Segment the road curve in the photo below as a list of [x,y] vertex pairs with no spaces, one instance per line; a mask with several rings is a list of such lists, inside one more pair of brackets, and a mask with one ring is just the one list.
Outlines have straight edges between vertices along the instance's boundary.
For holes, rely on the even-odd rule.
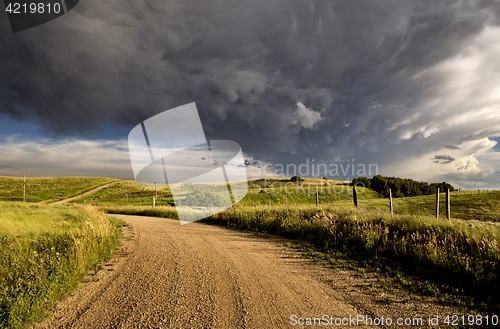
[[[96,275],[72,296],[60,304],[53,316],[34,328],[290,328],[290,316],[305,317],[319,317],[325,315],[336,317],[347,317],[361,314],[374,316],[408,316],[415,312],[415,305],[409,303],[387,306],[380,303],[380,296],[373,296],[356,288],[360,284],[368,284],[366,280],[357,278],[353,273],[346,270],[326,268],[294,254],[293,250],[284,247],[285,240],[278,238],[268,238],[227,228],[194,223],[181,226],[178,221],[151,217],[112,215],[129,223],[123,250]],[[417,306],[430,314],[447,311],[430,302]]]

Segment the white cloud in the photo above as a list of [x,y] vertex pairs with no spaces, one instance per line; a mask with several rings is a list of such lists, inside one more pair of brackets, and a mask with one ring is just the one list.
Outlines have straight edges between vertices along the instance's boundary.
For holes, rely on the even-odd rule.
[[392,163],[384,166],[382,174],[386,175],[402,177],[410,177],[417,180],[432,182],[446,181],[451,183],[454,187],[460,187],[469,189],[486,188],[492,189],[497,188],[500,184],[500,171],[498,170],[500,161],[500,152],[495,152],[494,148],[497,143],[486,138],[480,140],[465,142],[452,149],[448,146],[443,145],[436,151],[423,154],[419,156],[412,156],[405,158],[400,157]]
[[303,103],[297,101],[297,108],[293,114],[292,119],[292,124],[296,124],[299,123],[303,128],[308,129],[312,129],[315,124],[322,121],[321,114],[311,109],[306,107]]
[[26,140],[19,136],[10,136],[2,141],[0,145],[0,175],[11,176],[42,176],[49,177],[72,176],[85,176],[106,177],[126,179],[133,179],[133,175],[126,141],[84,140],[72,139],[58,140],[50,139]]

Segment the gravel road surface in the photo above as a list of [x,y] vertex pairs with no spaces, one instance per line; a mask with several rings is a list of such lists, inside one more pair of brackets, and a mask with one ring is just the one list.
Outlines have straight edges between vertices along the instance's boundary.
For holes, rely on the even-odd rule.
[[[124,243],[113,258],[96,274],[88,277],[77,292],[59,304],[54,314],[33,328],[285,328],[310,327],[300,325],[292,326],[295,320],[326,316],[330,319],[361,315],[375,318],[390,317],[393,322],[398,318],[423,318],[426,325],[429,315],[446,315],[456,311],[431,300],[405,301],[405,294],[369,293],[367,286],[382,283],[380,275],[361,275],[355,270],[328,268],[299,255],[293,249],[285,247],[286,240],[275,237],[266,237],[226,228],[195,223],[181,226],[179,221],[151,217],[112,215],[127,222],[130,226],[124,229]],[[395,302],[385,303],[388,298]],[[382,328],[385,326],[362,326]]]

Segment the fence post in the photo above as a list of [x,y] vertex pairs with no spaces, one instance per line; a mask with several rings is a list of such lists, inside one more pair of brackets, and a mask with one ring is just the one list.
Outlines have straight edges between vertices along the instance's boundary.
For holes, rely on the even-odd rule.
[[390,208],[391,216],[393,216],[393,204],[392,191],[390,187],[389,189],[390,204]]
[[439,218],[439,193],[440,189],[438,188],[437,187],[436,194],[436,218]]
[[269,199],[269,205],[271,208],[271,199]]
[[446,194],[446,210],[447,218],[449,221],[451,217],[450,210],[451,210],[450,207],[450,191],[451,190],[447,189]]
[[319,197],[318,190],[316,190],[316,207],[320,206],[319,205]]
[[25,194],[26,190],[25,192],[26,188],[26,177],[24,174],[24,178],[23,191],[23,202],[26,202],[26,192]]
[[153,197],[153,209],[155,206],[155,199],[157,198]]
[[355,207],[359,206],[357,204],[357,194],[356,187],[357,186],[353,185],[353,200]]
[[126,195],[126,200],[128,203],[128,192]]

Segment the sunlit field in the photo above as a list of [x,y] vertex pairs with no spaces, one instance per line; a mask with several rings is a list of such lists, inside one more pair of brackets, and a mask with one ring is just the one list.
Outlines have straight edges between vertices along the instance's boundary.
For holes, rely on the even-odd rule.
[[[440,198],[440,218],[435,217],[435,195],[400,198],[393,198],[394,216],[390,215],[389,200],[366,188],[357,187],[358,208],[353,205],[352,186],[319,181],[309,186],[306,178],[297,189],[290,184],[284,189],[285,180],[278,180],[262,182],[250,182],[248,195],[234,207],[201,221],[252,231],[279,235],[307,242],[329,255],[341,254],[370,262],[374,260],[396,264],[403,273],[420,276],[424,282],[428,282],[433,287],[425,286],[426,293],[443,299],[465,308],[479,310],[499,309],[500,286],[497,282],[499,278],[500,252],[499,244],[500,234],[499,212],[500,191],[472,191],[451,192],[451,221],[446,220],[444,192]],[[177,218],[173,200],[167,189],[158,189],[158,207],[152,208],[153,188],[141,186],[132,182],[122,186],[116,186],[101,198],[95,198],[95,205],[102,205],[102,209],[111,213],[131,214],[169,218]],[[145,195],[146,203],[129,199],[128,206],[122,197],[124,186],[130,194]],[[316,207],[316,190],[319,199]]]
[[0,327],[20,328],[31,322],[42,319],[53,306],[56,301],[65,296],[75,288],[82,277],[101,262],[110,257],[119,243],[120,233],[117,227],[124,224],[110,218],[93,207],[80,208],[31,204],[18,202],[0,202],[0,290]]
[[[393,273],[402,287],[418,294],[426,294],[474,312],[490,312],[500,310],[500,288],[499,281],[500,251],[499,247],[500,231],[500,191],[451,191],[451,220],[446,220],[444,192],[440,197],[440,217],[435,217],[435,195],[393,198],[394,216],[390,214],[389,199],[368,188],[356,186],[357,208],[353,202],[353,187],[346,182],[320,179],[303,179],[293,182],[287,179],[249,181],[247,195],[233,207],[205,219],[200,222],[267,234],[276,234],[305,243],[318,251],[326,261],[334,265],[339,257],[355,260],[362,266]],[[99,211],[177,219],[175,203],[169,188],[130,181],[123,182],[83,198],[72,201],[68,207],[55,207],[17,203],[0,203],[2,211],[0,234],[3,249],[12,251],[1,257],[4,264],[16,264],[1,273],[3,285],[22,285],[26,289],[36,283],[36,293],[30,288],[21,294],[35,303],[20,300],[13,304],[14,290],[5,289],[0,306],[4,313],[1,321],[25,321],[19,314],[24,314],[28,304],[42,307],[52,302],[41,302],[38,292],[44,289],[55,299],[74,285],[76,278],[110,254],[116,244],[118,232]],[[73,195],[77,189],[83,190],[112,181],[106,179],[92,180],[75,178],[77,188],[71,186],[71,180],[40,183],[38,198],[41,203],[46,197],[52,200]],[[93,252],[79,256],[76,245],[87,244]],[[30,311],[29,319],[39,318],[44,311]],[[415,284],[403,279],[407,275],[420,278]],[[105,235],[106,245],[95,244],[95,239]],[[60,195],[50,192],[50,184],[55,184]],[[74,244],[75,239],[82,239],[82,243]],[[47,265],[33,267],[34,263]],[[185,186],[186,195],[191,187]],[[154,208],[153,198],[157,194]],[[72,273],[68,278],[64,273]]]
[[[116,179],[83,177],[42,178],[30,177],[26,177],[26,202],[53,202],[58,201],[87,192],[95,188],[117,180]],[[0,201],[23,201],[23,195],[24,183],[22,177],[10,177],[0,176]]]

